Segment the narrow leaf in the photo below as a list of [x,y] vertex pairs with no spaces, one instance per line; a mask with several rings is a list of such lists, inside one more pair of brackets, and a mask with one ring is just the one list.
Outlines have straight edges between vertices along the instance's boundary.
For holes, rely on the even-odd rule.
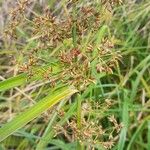
[[129,120],[128,106],[129,104],[129,99],[127,95],[127,93],[125,93],[124,96],[123,110],[122,115],[123,127],[120,134],[118,145],[118,150],[123,150],[125,145],[128,128]]
[[17,130],[19,129],[35,118],[37,117],[51,107],[57,103],[61,100],[70,96],[76,92],[77,92],[77,90],[71,87],[65,87],[56,91],[51,95],[52,94],[49,94],[44,98],[40,101],[30,108],[28,109],[24,112],[19,115],[11,121],[7,123],[1,128],[0,129],[0,142],[2,141]]
[[25,83],[26,83],[27,79],[27,74],[24,73],[17,76],[13,77],[12,77],[6,80],[0,82],[0,91],[4,91],[11,88],[21,85]]
[[24,85],[25,83],[37,80],[39,80],[43,79],[43,77],[44,71],[45,73],[48,68],[49,70],[49,67],[52,67],[53,72],[50,74],[53,75],[57,74],[60,70],[60,66],[58,65],[53,64],[49,64],[44,66],[39,67],[35,68],[37,67],[33,68],[32,72],[33,70],[33,75],[29,81],[27,73],[23,73],[18,75],[14,77],[12,77],[0,82],[0,92],[3,91],[7,90],[11,88],[13,88],[17,86]]

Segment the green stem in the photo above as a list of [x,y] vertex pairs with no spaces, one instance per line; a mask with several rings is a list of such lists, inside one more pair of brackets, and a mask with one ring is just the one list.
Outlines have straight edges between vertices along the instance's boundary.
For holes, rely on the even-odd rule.
[[76,4],[74,4],[73,11],[73,22],[72,33],[72,37],[74,48],[78,47],[77,46],[77,28],[76,15]]
[[[81,122],[82,116],[81,112],[82,114],[81,101],[82,103],[82,98],[80,94],[77,94],[77,126],[79,130],[82,128],[82,123]],[[79,140],[77,142],[77,149],[80,150],[84,150],[84,146],[81,144]]]

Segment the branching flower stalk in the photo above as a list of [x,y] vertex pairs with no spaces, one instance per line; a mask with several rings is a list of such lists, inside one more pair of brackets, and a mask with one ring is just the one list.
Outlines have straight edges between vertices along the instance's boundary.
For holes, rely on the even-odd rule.
[[[105,22],[101,15],[101,7],[107,8],[108,2],[113,8],[113,5],[121,3],[121,1],[95,1],[85,4],[84,2],[76,1],[70,1],[66,7],[68,7],[67,18],[58,12],[57,15],[47,7],[41,14],[34,13],[30,16],[26,16],[26,10],[33,1],[23,0],[18,3],[18,5],[11,13],[11,20],[5,32],[5,37],[8,37],[8,41],[16,41],[16,46],[19,52],[25,49],[27,50],[22,53],[23,59],[16,62],[19,67],[19,73],[27,72],[29,80],[33,78],[35,74],[41,74],[43,80],[50,80],[52,88],[60,84],[71,85],[75,86],[81,93],[92,84],[97,84],[99,75],[104,74],[112,74],[122,58],[121,54],[117,51],[115,49],[116,44],[114,38],[106,31],[101,33],[101,31]],[[121,126],[117,122],[114,117],[107,118],[109,122],[112,122],[114,127],[112,132],[107,132],[99,122],[90,121],[85,118],[90,116],[89,112],[85,112],[82,108],[82,104],[81,100],[78,100],[78,106],[77,120],[76,116],[73,118],[63,127],[58,126],[54,127],[56,131],[56,136],[60,133],[64,134],[68,141],[72,142],[77,140],[81,143],[87,144],[86,142],[90,143],[92,146],[96,144],[101,145],[109,149],[113,147],[115,140],[109,140],[109,134],[112,133],[116,135],[120,130]],[[18,28],[24,28],[24,24],[29,25],[31,28],[25,28],[24,31],[29,38],[28,40],[18,36]],[[57,64],[59,67],[57,73],[53,74],[53,68],[52,66]],[[102,135],[105,135],[108,141],[103,140]],[[30,44],[29,48],[24,45]],[[44,68],[47,64],[49,67]],[[20,41],[23,45],[19,45]],[[98,42],[97,39],[101,39]],[[35,69],[37,68],[43,68],[41,69]],[[100,31],[101,35],[98,34]]]

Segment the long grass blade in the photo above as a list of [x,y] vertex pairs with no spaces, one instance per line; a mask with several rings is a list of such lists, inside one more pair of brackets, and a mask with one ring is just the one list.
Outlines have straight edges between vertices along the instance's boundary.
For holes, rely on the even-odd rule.
[[21,85],[25,83],[26,83],[27,79],[27,74],[24,73],[17,76],[13,77],[10,78],[0,82],[0,91],[4,91],[11,88]]
[[118,150],[123,150],[125,145],[127,132],[128,128],[129,118],[128,107],[129,99],[125,93],[124,99],[123,110],[122,118],[123,122],[123,127],[121,131],[118,145]]
[[69,96],[70,96],[76,92],[77,92],[77,90],[71,87],[65,87],[57,91],[55,91],[52,95],[50,94],[48,95],[40,101],[30,108],[28,109],[24,112],[19,115],[11,121],[7,123],[1,128],[0,129],[0,142],[7,138],[10,135],[14,133],[14,132],[22,127],[35,118],[57,103],[63,99],[68,97]]

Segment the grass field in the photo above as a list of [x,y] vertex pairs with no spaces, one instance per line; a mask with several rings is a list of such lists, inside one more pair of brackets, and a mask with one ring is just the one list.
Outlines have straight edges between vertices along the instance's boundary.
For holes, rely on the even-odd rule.
[[0,104],[0,150],[87,150],[150,150],[150,1],[146,0],[133,2],[129,0],[122,1],[118,0],[59,0],[0,0]]

